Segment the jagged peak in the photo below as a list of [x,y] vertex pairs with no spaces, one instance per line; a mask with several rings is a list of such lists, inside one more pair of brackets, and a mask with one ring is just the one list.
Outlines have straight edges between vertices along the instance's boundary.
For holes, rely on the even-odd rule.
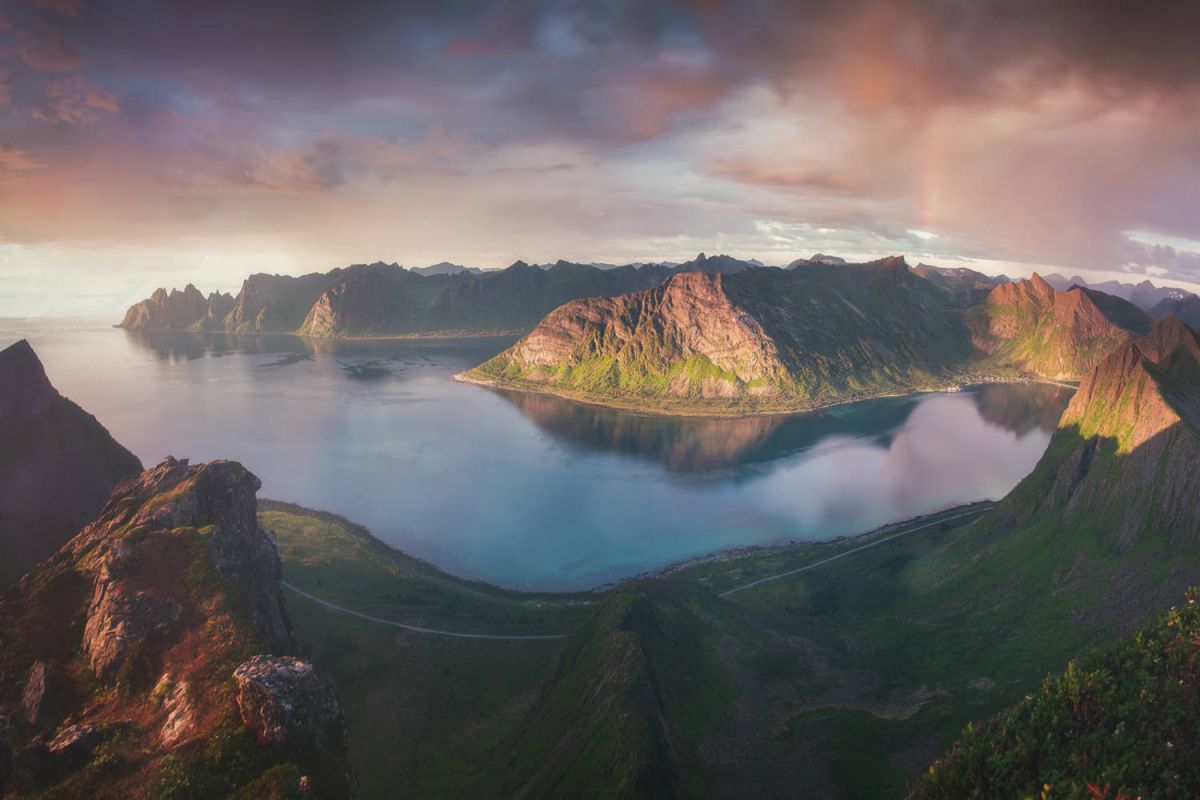
[[51,384],[40,360],[27,340],[23,339],[0,351],[0,429],[34,417],[47,407],[58,394]]
[[537,269],[526,262],[522,260],[518,259],[506,268],[505,271],[510,271],[508,270],[517,271],[535,269]]

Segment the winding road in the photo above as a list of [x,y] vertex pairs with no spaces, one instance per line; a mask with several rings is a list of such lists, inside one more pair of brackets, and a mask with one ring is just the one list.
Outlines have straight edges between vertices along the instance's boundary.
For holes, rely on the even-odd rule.
[[[544,641],[565,639],[567,634],[515,635],[469,633],[429,628],[402,623],[369,615],[337,605],[307,592],[285,581],[281,581],[282,586],[330,611],[420,634],[473,640],[524,641]],[[757,579],[734,587],[718,594],[721,599],[747,589],[794,575],[806,572],[846,557],[949,521],[980,514],[994,507],[990,505],[981,508],[942,518],[873,541],[810,564],[780,573]]]
[[990,505],[985,507],[942,518],[911,529],[882,538],[808,565],[752,581],[732,588],[720,593],[719,597],[724,598],[735,593],[766,583],[814,569],[845,557],[934,526],[953,520],[968,516],[979,514],[994,507]]
[[566,639],[566,634],[525,635],[508,635],[468,633],[427,628],[398,622],[369,615],[340,606],[308,593],[285,581],[281,581],[281,585],[293,592],[316,603],[329,610],[369,621],[394,627],[420,634],[441,636],[454,638],[480,640],[525,641],[541,641]]

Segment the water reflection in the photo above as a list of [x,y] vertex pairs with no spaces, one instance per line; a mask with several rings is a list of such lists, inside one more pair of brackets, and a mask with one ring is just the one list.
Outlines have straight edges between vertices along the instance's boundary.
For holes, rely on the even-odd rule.
[[[849,437],[889,447],[898,429],[908,420],[922,396],[880,399],[798,415],[779,415],[724,419],[669,418],[632,414],[614,409],[577,403],[553,396],[493,389],[526,416],[540,429],[583,449],[614,451],[657,462],[672,473],[701,473],[760,464],[801,453],[830,437]],[[1020,436],[1036,429],[1052,432],[1072,393],[1068,388],[1044,384],[1021,385],[995,384],[972,388],[963,394],[974,402],[983,420]]]
[[127,334],[109,327],[36,329],[21,322],[12,334],[29,336],[58,389],[99,418],[117,439],[150,464],[168,454],[200,460],[227,458],[241,461],[264,481],[261,495],[326,509],[353,518],[390,543],[455,573],[525,589],[583,589],[723,548],[849,534],[958,503],[1002,496],[1027,474],[1040,456],[1070,390],[1036,385],[987,386],[969,392],[877,400],[806,415],[711,420],[646,417],[536,395],[496,393],[449,380],[449,375],[482,362],[511,343],[512,337],[451,340],[328,341],[285,336],[233,336],[222,334]]

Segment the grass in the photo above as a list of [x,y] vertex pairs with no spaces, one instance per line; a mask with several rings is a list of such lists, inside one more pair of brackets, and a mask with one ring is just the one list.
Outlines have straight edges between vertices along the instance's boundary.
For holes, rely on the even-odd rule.
[[603,595],[521,595],[455,579],[370,539],[365,531],[335,517],[266,502],[260,519],[277,534],[286,580],[329,601],[389,619],[485,632],[568,632],[561,643],[467,642],[412,635],[333,613],[294,595],[289,598],[298,636],[339,687],[365,798],[402,792],[433,798],[566,793],[583,797],[727,794],[750,781],[770,794],[794,785],[826,786],[833,797],[896,798],[968,721],[992,716],[1102,636],[1061,609],[1032,605],[1007,622],[949,589],[975,518],[949,519],[956,511],[909,523],[935,525],[810,571],[719,599],[717,592],[759,577],[782,572],[906,529],[895,525],[864,538],[729,555],[692,564],[663,577],[626,584]]

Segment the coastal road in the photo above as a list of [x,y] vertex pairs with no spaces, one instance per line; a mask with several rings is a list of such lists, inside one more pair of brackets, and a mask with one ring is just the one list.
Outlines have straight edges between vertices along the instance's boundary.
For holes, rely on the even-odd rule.
[[373,616],[340,606],[306,592],[285,581],[281,581],[281,585],[293,592],[331,611],[420,634],[464,639],[512,641],[545,641],[566,639],[566,634],[524,635],[510,635],[467,633],[428,628],[402,623]]
[[968,516],[977,515],[994,507],[990,505],[985,507],[942,518],[868,543],[843,552],[831,557],[797,568],[755,580],[732,588],[720,593],[719,597],[724,598],[741,591],[763,584],[794,575],[806,572],[862,551],[943,523]]

